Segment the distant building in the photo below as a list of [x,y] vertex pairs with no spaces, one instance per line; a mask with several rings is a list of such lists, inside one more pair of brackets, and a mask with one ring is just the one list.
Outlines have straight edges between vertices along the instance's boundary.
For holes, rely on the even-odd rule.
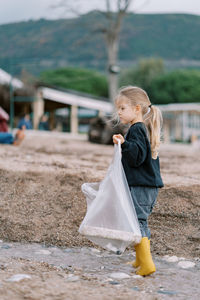
[[38,127],[39,121],[41,117],[45,112],[49,112],[49,117],[50,129],[55,128],[55,111],[59,109],[68,108],[68,113],[62,110],[57,114],[60,116],[60,120],[66,118],[67,123],[67,127],[69,127],[69,131],[73,133],[78,133],[79,129],[79,124],[80,114],[82,114],[82,118],[85,112],[79,110],[84,108],[92,112],[87,111],[87,114],[90,119],[92,114],[95,115],[95,110],[98,114],[100,113],[107,114],[113,112],[113,107],[111,103],[106,99],[100,99],[95,97],[91,95],[87,95],[83,93],[61,89],[55,89],[47,87],[39,87],[37,91],[36,97],[33,103],[33,124],[35,129],[39,128]]
[[163,115],[163,134],[164,142],[189,142],[195,137],[200,139],[200,103],[185,103],[181,104],[177,104],[159,105]]

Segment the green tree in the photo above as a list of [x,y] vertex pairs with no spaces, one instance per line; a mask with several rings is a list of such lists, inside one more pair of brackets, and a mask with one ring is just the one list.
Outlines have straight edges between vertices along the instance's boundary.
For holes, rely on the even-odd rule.
[[103,97],[108,97],[108,85],[106,77],[100,73],[91,70],[68,67],[69,68],[62,68],[54,70],[45,71],[40,74],[40,80],[47,84],[63,88],[70,89],[87,93],[93,95]]
[[148,59],[144,59],[140,60],[137,66],[124,71],[122,74],[120,81],[120,85],[122,86],[129,85],[134,85],[142,87],[144,89],[148,92],[149,89],[152,81],[154,78],[159,76],[164,73],[164,65],[162,59],[152,58]]
[[148,91],[150,97],[152,102],[156,104],[178,103],[189,102],[200,102],[200,71],[196,70],[178,70],[166,74],[156,78],[152,80],[151,85]]

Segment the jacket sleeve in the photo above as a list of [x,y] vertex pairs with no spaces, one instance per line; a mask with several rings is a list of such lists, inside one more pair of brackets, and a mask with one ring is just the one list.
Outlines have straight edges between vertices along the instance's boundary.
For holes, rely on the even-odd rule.
[[124,140],[126,141],[121,145],[122,149],[122,155],[123,157],[131,167],[138,167],[145,161],[147,154],[147,150],[146,137],[142,129],[140,128],[135,128],[130,131],[130,132],[128,140]]

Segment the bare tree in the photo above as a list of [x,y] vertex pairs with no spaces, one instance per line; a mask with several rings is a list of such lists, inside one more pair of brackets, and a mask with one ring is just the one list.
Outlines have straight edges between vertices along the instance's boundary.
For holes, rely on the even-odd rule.
[[107,20],[107,25],[103,30],[107,48],[108,62],[108,70],[109,92],[109,97],[111,101],[114,101],[114,99],[116,95],[118,87],[118,75],[119,69],[118,64],[119,42],[120,33],[122,21],[130,5],[130,3],[134,0],[116,0],[117,8],[116,12],[112,12],[111,9],[111,5],[110,0],[106,0],[106,11],[102,12],[106,18]]
[[[99,32],[103,33],[105,40],[106,44],[107,56],[108,57],[107,62],[108,71],[109,93],[109,99],[113,102],[117,92],[118,86],[118,78],[119,68],[118,64],[119,44],[120,34],[122,22],[127,12],[131,5],[137,1],[135,0],[104,0],[105,10],[98,10],[105,18],[105,23],[95,29],[95,32]],[[74,9],[69,0],[62,0],[53,7],[57,7],[62,8],[66,10],[71,13],[79,14],[77,7]],[[149,0],[139,1],[145,3]],[[74,2],[78,2],[80,7],[80,0]]]

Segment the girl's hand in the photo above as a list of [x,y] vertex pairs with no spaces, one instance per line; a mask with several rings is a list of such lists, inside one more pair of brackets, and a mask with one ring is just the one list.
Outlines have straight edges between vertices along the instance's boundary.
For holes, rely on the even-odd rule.
[[120,144],[123,144],[125,140],[123,136],[120,134],[117,134],[113,135],[113,142],[114,144],[118,144],[118,140],[120,140]]

